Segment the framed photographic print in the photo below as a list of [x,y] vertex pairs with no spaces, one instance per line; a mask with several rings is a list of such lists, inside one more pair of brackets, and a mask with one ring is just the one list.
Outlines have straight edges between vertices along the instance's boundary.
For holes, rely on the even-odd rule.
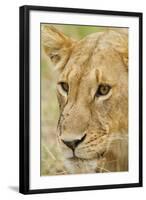
[[138,187],[142,186],[142,13],[130,12],[95,10],[67,8],[32,6],[22,6],[20,9],[20,192],[24,194],[73,191],[131,187]]

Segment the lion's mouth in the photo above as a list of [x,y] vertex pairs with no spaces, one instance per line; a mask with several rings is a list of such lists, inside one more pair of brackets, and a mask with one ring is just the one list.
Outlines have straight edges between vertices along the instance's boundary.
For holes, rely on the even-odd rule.
[[70,154],[66,154],[64,157],[64,165],[67,171],[69,171],[69,173],[96,173],[97,171],[98,166],[101,166],[104,161],[105,159],[106,161],[105,155],[105,151],[95,152],[94,154],[90,155],[85,152],[84,153],[80,151],[80,153],[75,151],[76,152],[70,151]]
[[105,156],[105,151],[104,151],[100,153],[97,153],[97,155],[93,157],[89,158],[88,156],[88,158],[84,157],[80,157],[76,155],[75,155],[74,151],[72,157],[68,158],[69,160],[74,161],[86,161],[84,160],[89,161],[95,159],[99,161],[103,159]]

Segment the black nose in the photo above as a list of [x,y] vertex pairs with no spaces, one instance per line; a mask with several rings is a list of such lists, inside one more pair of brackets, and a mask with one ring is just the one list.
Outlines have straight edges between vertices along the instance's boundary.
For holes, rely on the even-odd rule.
[[78,139],[70,141],[62,140],[63,143],[67,146],[73,150],[82,142],[83,142],[84,138],[85,140],[86,135],[85,135],[80,139]]

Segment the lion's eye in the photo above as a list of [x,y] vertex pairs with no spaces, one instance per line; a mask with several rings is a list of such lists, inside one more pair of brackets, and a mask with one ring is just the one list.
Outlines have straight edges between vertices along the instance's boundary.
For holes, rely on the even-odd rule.
[[68,84],[64,82],[61,82],[59,83],[62,89],[67,93],[68,93],[69,88]]
[[111,86],[107,84],[102,84],[100,85],[99,86],[97,90],[96,95],[97,96],[107,95],[109,92],[111,88]]

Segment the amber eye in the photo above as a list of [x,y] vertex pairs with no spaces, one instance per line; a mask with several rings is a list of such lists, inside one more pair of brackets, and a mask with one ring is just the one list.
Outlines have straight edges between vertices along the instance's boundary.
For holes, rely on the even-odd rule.
[[60,84],[62,89],[67,93],[68,93],[69,89],[69,88],[68,84],[64,82],[60,82],[59,84]]
[[107,95],[109,92],[111,88],[111,86],[107,84],[103,84],[99,85],[99,86],[97,90],[96,94],[97,98],[99,96]]

